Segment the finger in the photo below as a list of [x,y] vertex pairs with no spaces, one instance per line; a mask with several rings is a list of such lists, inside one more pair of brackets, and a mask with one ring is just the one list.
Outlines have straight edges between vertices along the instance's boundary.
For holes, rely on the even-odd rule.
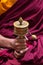
[[29,48],[27,48],[25,49],[20,51],[21,54],[27,51]]

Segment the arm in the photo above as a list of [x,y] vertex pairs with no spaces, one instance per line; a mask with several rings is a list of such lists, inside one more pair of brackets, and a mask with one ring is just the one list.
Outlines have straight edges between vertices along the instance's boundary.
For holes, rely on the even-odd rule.
[[13,43],[14,39],[12,39],[6,38],[1,35],[0,36],[0,47],[2,47],[13,48],[11,44]]

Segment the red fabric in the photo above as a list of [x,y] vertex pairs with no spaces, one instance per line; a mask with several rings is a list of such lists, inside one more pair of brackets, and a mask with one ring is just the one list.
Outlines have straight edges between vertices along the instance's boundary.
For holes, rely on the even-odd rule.
[[19,17],[23,17],[23,19],[28,21],[30,23],[29,30],[32,34],[36,34],[38,39],[39,40],[34,40],[34,42],[31,38],[30,36],[29,38],[29,34],[27,35],[28,39],[29,39],[27,43],[29,47],[29,50],[25,53],[24,57],[20,59],[16,59],[13,55],[13,51],[9,52],[7,50],[9,49],[2,51],[4,50],[0,50],[1,51],[0,54],[0,65],[43,65],[43,0],[24,0],[26,1],[22,0],[18,0],[18,2],[10,9],[5,13],[4,14],[0,16],[0,34],[1,34],[6,37],[13,38],[15,38],[13,24],[14,21],[18,20]]

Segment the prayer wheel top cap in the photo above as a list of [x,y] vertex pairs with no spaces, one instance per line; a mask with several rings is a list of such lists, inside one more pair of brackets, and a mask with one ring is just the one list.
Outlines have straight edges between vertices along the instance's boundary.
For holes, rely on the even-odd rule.
[[28,22],[23,20],[21,16],[19,19],[19,20],[14,22],[14,27],[19,28],[23,28],[28,27],[29,23]]

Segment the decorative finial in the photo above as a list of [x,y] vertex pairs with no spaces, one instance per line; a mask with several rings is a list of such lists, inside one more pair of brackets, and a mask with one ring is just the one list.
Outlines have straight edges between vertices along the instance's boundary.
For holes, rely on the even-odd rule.
[[20,25],[22,25],[23,20],[21,16],[19,19]]

